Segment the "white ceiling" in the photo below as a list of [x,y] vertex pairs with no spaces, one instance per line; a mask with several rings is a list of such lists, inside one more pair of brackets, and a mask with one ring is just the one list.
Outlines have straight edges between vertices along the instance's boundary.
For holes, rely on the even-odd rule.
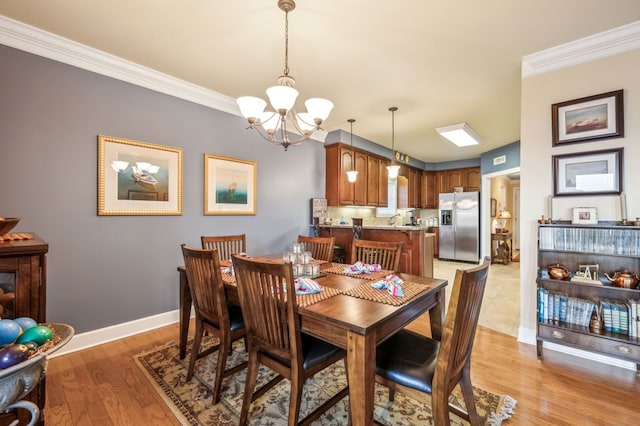
[[[481,153],[519,140],[521,57],[640,20],[640,0],[453,0],[445,1],[423,0],[386,1],[380,0],[298,0],[296,9],[289,14],[289,67],[299,93],[298,110],[309,97],[326,97],[334,102],[335,108],[323,127],[328,131],[339,129],[350,130],[346,119],[355,118],[354,134],[391,148],[391,105],[399,108],[395,115],[395,148],[421,161],[434,162],[479,157]],[[265,96],[263,90],[274,84],[284,67],[284,14],[277,6],[277,0],[46,0],[2,0],[0,14],[234,98],[243,95]],[[465,121],[484,138],[480,146],[458,148],[438,136],[433,128]]]

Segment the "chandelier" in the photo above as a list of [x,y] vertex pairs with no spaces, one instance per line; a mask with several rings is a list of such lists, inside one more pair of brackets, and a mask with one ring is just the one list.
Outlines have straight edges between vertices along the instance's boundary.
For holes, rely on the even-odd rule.
[[[278,7],[285,12],[285,51],[284,74],[277,79],[278,85],[270,87],[266,91],[269,101],[274,111],[264,111],[267,103],[263,99],[251,96],[243,96],[236,100],[242,114],[249,122],[247,129],[255,129],[267,141],[277,144],[282,145],[285,151],[291,146],[299,145],[310,138],[316,130],[322,130],[321,125],[328,117],[333,107],[333,103],[326,99],[320,98],[310,98],[305,103],[308,112],[296,113],[294,107],[298,92],[294,87],[295,79],[289,75],[288,58],[288,13],[295,9],[295,0],[278,0]],[[289,139],[290,132],[299,134],[300,138],[293,140]]]

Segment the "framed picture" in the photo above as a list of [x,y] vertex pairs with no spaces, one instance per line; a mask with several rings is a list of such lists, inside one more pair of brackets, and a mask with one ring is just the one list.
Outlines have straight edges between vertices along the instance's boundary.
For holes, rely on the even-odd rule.
[[183,162],[181,149],[113,137],[98,135],[98,215],[182,215],[182,190]]
[[564,144],[623,137],[624,133],[623,90],[609,92],[554,104],[552,106],[552,120],[553,138],[552,145],[556,146]]
[[573,209],[573,213],[572,224],[598,224],[597,217],[597,209],[594,207],[577,207]]
[[204,215],[256,215],[257,166],[255,162],[218,156],[210,154],[204,154],[205,167],[204,200]]
[[595,151],[573,154],[556,155],[552,156],[554,181],[554,196],[595,195],[620,194],[622,190],[623,147],[618,149]]
[[497,211],[497,200],[493,198],[491,198],[490,211],[490,216],[492,217],[496,217]]

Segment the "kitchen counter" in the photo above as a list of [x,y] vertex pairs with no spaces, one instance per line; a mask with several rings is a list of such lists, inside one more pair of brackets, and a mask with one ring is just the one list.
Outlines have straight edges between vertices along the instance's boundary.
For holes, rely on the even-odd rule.
[[[366,240],[397,242],[403,242],[400,265],[400,272],[429,277],[433,277],[433,263],[436,235],[427,228],[419,226],[393,225],[363,225],[361,239]],[[319,225],[319,237],[335,237],[335,245],[344,247],[345,263],[353,263],[351,256],[353,236],[353,225],[336,225]]]

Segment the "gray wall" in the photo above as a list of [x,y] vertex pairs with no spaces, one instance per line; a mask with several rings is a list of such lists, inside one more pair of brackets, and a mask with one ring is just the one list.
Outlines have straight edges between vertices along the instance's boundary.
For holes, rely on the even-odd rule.
[[[249,253],[280,252],[300,234],[308,234],[310,197],[324,197],[325,159],[323,144],[311,141],[284,153],[281,147],[267,143],[254,132],[246,130],[245,119],[0,45],[0,205],[0,215],[22,217],[17,232],[34,232],[49,243],[47,320],[72,324],[79,333],[178,309],[177,265],[182,264],[180,243],[199,246],[199,237],[204,234],[247,233]],[[97,134],[181,148],[183,152],[183,216],[97,216]],[[203,216],[203,156],[204,152],[258,162],[257,216]]]
[[[520,167],[520,140],[484,153],[481,155],[481,170],[483,175],[493,173],[504,170]],[[495,165],[493,163],[494,158],[505,155],[505,162],[501,164]]]

